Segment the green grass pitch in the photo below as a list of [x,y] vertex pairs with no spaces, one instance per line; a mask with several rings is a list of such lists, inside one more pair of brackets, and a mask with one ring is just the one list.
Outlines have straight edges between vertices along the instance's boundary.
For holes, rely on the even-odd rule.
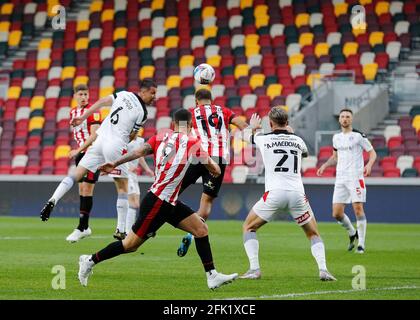
[[[319,282],[316,264],[310,252],[310,246],[301,229],[293,223],[273,222],[263,227],[258,233],[260,244],[260,260],[263,276],[260,280],[238,280],[213,292],[207,288],[205,275],[193,243],[186,257],[177,258],[176,251],[183,232],[166,225],[159,231],[157,236],[149,241],[135,253],[123,255],[97,265],[87,287],[82,287],[77,280],[78,258],[81,254],[92,254],[113,241],[112,235],[116,220],[92,218],[91,223],[93,233],[91,237],[74,244],[66,243],[65,238],[75,226],[78,220],[54,217],[44,224],[37,218],[0,217],[0,300],[9,299],[182,299],[349,299],[420,299],[420,224],[368,224],[367,249],[364,255],[346,252],[348,239],[344,230],[336,223],[320,223],[319,228],[326,247],[328,268],[338,278],[337,282]],[[223,273],[245,272],[249,266],[243,247],[240,221],[210,221],[208,225],[216,268]],[[363,266],[366,271],[366,290],[353,290],[352,285],[353,275],[352,268],[357,265]],[[65,267],[65,290],[54,290],[51,283],[56,275],[51,271],[57,264]]]

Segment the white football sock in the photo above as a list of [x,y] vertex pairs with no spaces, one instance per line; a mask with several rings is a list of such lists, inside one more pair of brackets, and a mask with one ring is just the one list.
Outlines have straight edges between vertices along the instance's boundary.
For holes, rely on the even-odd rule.
[[243,236],[244,246],[247,255],[249,260],[250,265],[250,269],[253,270],[260,269],[259,260],[259,242],[256,235],[256,232],[245,232]]
[[125,232],[128,234],[130,231],[132,227],[135,222],[138,208],[134,208],[129,206],[126,219],[125,228]]
[[359,240],[358,241],[358,245],[363,247],[364,249],[365,245],[365,239],[366,235],[367,221],[365,215],[357,217],[357,227]]
[[342,217],[340,221],[340,218],[338,218],[336,219],[339,224],[348,231],[349,236],[353,236],[356,232],[356,231],[351,222],[348,216],[344,213],[343,217]]
[[71,176],[68,176],[64,178],[56,189],[53,195],[50,199],[50,200],[54,200],[55,204],[71,189],[75,181],[75,178]]
[[117,224],[117,229],[121,232],[125,232],[125,228],[127,215],[129,204],[128,199],[128,195],[125,193],[121,193],[117,195],[119,196],[118,197],[116,205],[118,217]]
[[327,270],[326,264],[325,251],[324,245],[322,239],[316,236],[311,238],[311,252],[316,261],[318,265],[319,270]]

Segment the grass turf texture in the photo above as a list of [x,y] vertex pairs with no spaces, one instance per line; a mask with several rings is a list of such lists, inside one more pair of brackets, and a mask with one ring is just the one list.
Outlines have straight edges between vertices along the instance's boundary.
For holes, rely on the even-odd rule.
[[[237,298],[292,299],[420,299],[419,267],[420,263],[420,244],[418,240],[420,225],[386,224],[368,224],[367,251],[364,255],[347,252],[348,238],[345,230],[335,223],[320,223],[319,228],[326,247],[328,269],[338,278],[337,282],[319,282],[317,266],[310,252],[310,244],[299,227],[292,223],[274,222],[263,227],[258,233],[260,244],[260,260],[263,276],[260,280],[238,280],[213,292],[208,289],[202,266],[193,243],[186,257],[180,258],[175,254],[184,233],[167,225],[161,228],[155,238],[148,241],[135,253],[123,255],[97,265],[87,287],[82,287],[77,278],[79,255],[93,253],[114,241],[112,237],[116,221],[109,219],[92,219],[91,224],[93,235],[74,244],[66,243],[65,238],[77,224],[76,219],[59,218],[55,217],[45,223],[36,218],[0,217],[0,250],[2,262],[0,266],[0,299],[213,299]],[[209,221],[210,238],[216,269],[223,273],[244,272],[248,269],[248,261],[243,247],[240,221]],[[352,291],[352,267],[360,264],[366,268],[366,291]],[[53,290],[51,284],[54,277],[51,269],[56,265],[63,265],[66,271],[66,290]],[[385,289],[396,286],[400,289]],[[287,295],[301,293],[303,295]]]

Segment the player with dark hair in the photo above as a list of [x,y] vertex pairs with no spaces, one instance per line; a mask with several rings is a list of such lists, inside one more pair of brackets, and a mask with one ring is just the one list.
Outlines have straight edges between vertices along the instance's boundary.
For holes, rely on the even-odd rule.
[[[89,218],[93,203],[93,192],[95,184],[98,180],[99,176],[99,171],[93,172],[88,171],[85,176],[79,184],[80,208],[80,215],[79,224],[75,230],[66,238],[66,240],[73,243],[91,235],[92,231],[89,227]],[[96,132],[100,126],[101,122],[101,115],[99,112],[95,112],[84,121],[80,125],[73,127],[73,136],[78,145],[78,149],[72,150],[69,155],[70,159],[75,158],[76,167],[85,154],[86,151],[96,137]],[[76,108],[72,109],[70,113],[71,119],[82,116],[91,106],[89,103],[89,88],[85,85],[79,85],[74,88],[74,94],[73,96],[77,103]],[[90,135],[94,138],[89,139]]]
[[[221,175],[216,178],[209,173],[202,164],[196,164],[190,166],[181,187],[180,193],[192,184],[193,184],[201,177],[202,179],[203,191],[200,202],[200,207],[197,214],[204,219],[207,220],[211,212],[212,206],[214,201],[217,197],[223,181],[226,164],[230,162],[230,136],[229,125],[232,124],[236,126],[241,130],[245,129],[249,125],[238,116],[237,116],[228,108],[221,106],[212,104],[212,95],[210,91],[204,88],[199,90],[195,93],[196,107],[190,109],[192,116],[192,121],[195,135],[200,137],[203,148],[221,168]],[[183,257],[187,252],[193,238],[191,234],[187,234],[183,238],[177,252],[178,256]]]
[[[260,149],[263,159],[265,170],[265,192],[261,199],[251,209],[243,225],[243,239],[244,247],[250,263],[250,269],[240,277],[246,279],[259,279],[261,275],[259,260],[259,243],[257,237],[257,230],[273,219],[278,212],[288,212],[299,226],[301,226],[311,244],[311,252],[318,265],[320,281],[336,281],[335,277],[330,274],[327,269],[324,244],[318,231],[314,214],[306,197],[301,177],[301,158],[307,156],[307,148],[305,142],[298,136],[290,132],[288,125],[288,114],[279,107],[273,107],[269,113],[269,119],[272,132],[265,135],[261,132],[250,135],[249,140]],[[258,127],[261,121],[258,117],[253,117],[250,122],[253,128]]]
[[207,276],[207,285],[211,290],[230,282],[237,278],[238,274],[225,275],[217,272],[214,266],[208,234],[207,224],[189,207],[177,199],[182,181],[192,161],[200,161],[203,165],[213,176],[218,177],[222,173],[220,168],[201,147],[199,139],[192,137],[190,133],[192,125],[190,111],[181,109],[174,114],[174,132],[162,132],[150,138],[143,146],[113,162],[109,162],[100,166],[100,170],[109,173],[116,167],[129,161],[151,154],[155,156],[155,181],[141,203],[139,215],[128,236],[123,240],[112,243],[103,249],[91,255],[82,255],[79,259],[79,271],[78,276],[82,285],[86,286],[93,267],[103,261],[122,254],[136,251],[145,241],[154,236],[159,228],[166,222],[182,230],[192,233],[196,238],[195,244]]
[[[82,116],[73,118],[70,123],[74,126],[78,126],[90,116],[102,107],[111,107],[110,113],[103,121],[100,127],[96,132],[97,136],[96,141],[94,136],[89,137],[89,139],[95,140],[91,148],[88,149],[85,155],[76,168],[75,175],[65,177],[57,188],[52,196],[47,202],[41,211],[40,216],[42,221],[47,221],[53,209],[57,203],[71,188],[75,182],[79,182],[85,176],[88,171],[96,172],[100,164],[109,161],[114,161],[120,157],[126,150],[127,144],[136,137],[140,128],[147,119],[147,111],[146,106],[154,102],[157,86],[152,80],[145,79],[140,84],[140,90],[138,94],[130,92],[124,91],[119,92],[101,99],[91,106]],[[125,224],[113,234],[115,238],[123,238],[124,236],[126,218],[129,206],[128,199],[128,164],[124,164],[115,168],[111,175],[114,179],[118,194],[117,205],[118,221]]]
[[[355,240],[358,239],[358,244],[356,252],[363,254],[365,250],[365,243],[367,222],[363,206],[366,201],[366,186],[363,178],[370,175],[372,167],[377,157],[376,153],[366,135],[352,128],[353,114],[351,109],[345,108],[339,112],[339,121],[341,128],[341,132],[333,135],[333,154],[318,170],[317,174],[321,176],[326,168],[331,165],[337,165],[336,176],[333,198],[333,217],[347,230],[350,241],[347,251],[352,251],[355,246]],[[349,218],[344,211],[346,204],[350,203],[351,201],[357,222],[357,230],[355,230]],[[363,150],[369,153],[369,158],[368,163],[364,166]]]

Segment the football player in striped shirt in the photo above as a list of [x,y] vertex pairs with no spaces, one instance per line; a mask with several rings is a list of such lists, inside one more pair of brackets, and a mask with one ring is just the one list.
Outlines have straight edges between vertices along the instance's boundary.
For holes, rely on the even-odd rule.
[[[89,218],[93,203],[93,193],[95,184],[98,180],[100,171],[92,172],[88,171],[85,176],[79,184],[80,208],[80,215],[79,224],[75,230],[65,239],[72,243],[80,240],[91,235],[92,231],[89,227]],[[78,145],[78,149],[72,150],[69,155],[69,158],[74,158],[76,166],[77,166],[94,139],[96,139],[96,132],[101,123],[101,115],[99,112],[95,112],[84,121],[80,125],[73,127],[73,136]],[[77,103],[76,108],[72,109],[70,113],[70,118],[80,117],[92,106],[89,103],[89,88],[85,85],[79,85],[75,87],[73,96]]]
[[181,109],[174,113],[174,131],[162,132],[152,137],[140,148],[113,162],[104,163],[99,169],[109,174],[116,167],[129,161],[151,154],[155,156],[155,181],[141,202],[139,215],[128,236],[123,240],[112,243],[103,249],[91,255],[80,255],[78,276],[82,285],[86,286],[94,266],[103,261],[125,253],[134,252],[148,239],[155,236],[159,228],[166,222],[182,230],[192,233],[195,237],[196,248],[202,262],[207,278],[207,284],[210,289],[215,289],[236,279],[238,275],[237,273],[227,275],[217,272],[214,265],[208,234],[207,226],[202,218],[195,213],[190,207],[178,200],[179,193],[182,181],[192,161],[200,161],[213,176],[218,177],[221,173],[221,169],[201,147],[200,140],[190,135],[192,125],[191,120],[191,113],[187,110]]
[[[241,130],[245,129],[249,125],[238,116],[237,116],[228,108],[213,104],[211,91],[204,89],[200,89],[195,93],[196,103],[196,107],[191,109],[194,134],[200,138],[202,143],[203,148],[221,168],[221,175],[216,178],[209,173],[202,164],[191,165],[189,168],[181,187],[180,193],[192,184],[193,184],[201,177],[202,179],[203,191],[198,212],[199,216],[207,220],[210,214],[214,200],[218,195],[220,189],[224,178],[225,167],[230,162],[230,134],[229,127],[231,123],[236,126]],[[193,238],[191,234],[187,234],[183,238],[177,252],[178,256],[182,257],[185,256]]]

